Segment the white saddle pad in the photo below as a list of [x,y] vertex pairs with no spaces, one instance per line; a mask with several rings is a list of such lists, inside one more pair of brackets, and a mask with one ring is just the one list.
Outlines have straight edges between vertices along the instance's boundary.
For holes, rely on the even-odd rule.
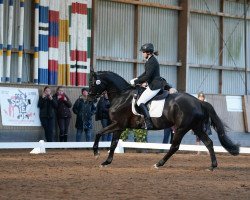
[[[165,99],[161,99],[163,100],[152,101],[148,104],[150,117],[161,117],[163,112],[165,101]],[[132,112],[136,115],[140,115],[140,114],[136,112],[135,107],[135,100],[133,97],[132,104]]]

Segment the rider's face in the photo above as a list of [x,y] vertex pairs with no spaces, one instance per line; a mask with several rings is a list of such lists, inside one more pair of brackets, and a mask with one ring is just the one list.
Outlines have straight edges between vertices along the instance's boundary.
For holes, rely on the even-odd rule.
[[148,55],[146,52],[142,52],[144,60],[145,59],[147,59]]

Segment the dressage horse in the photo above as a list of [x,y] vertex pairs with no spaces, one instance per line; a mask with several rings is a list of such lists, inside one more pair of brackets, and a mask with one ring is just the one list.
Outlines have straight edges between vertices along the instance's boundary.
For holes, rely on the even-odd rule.
[[[211,118],[211,123],[218,135],[220,143],[231,155],[239,155],[239,146],[233,143],[226,134],[225,126],[216,113],[212,105],[207,102],[203,102],[192,96],[186,93],[178,93],[176,94],[171,94],[166,97],[162,116],[157,118],[152,117],[153,130],[161,130],[173,126],[176,128],[171,147],[165,156],[158,162],[154,166],[157,168],[163,166],[170,157],[177,151],[184,136],[191,128],[194,132],[206,146],[210,154],[211,160],[211,165],[209,169],[212,170],[217,167],[217,162],[213,146],[213,143],[206,133],[205,126]],[[99,156],[98,146],[100,138],[103,134],[112,132],[113,136],[108,157],[105,162],[103,162],[101,166],[106,166],[112,162],[115,149],[118,143],[121,134],[126,128],[139,129],[143,127],[144,123],[143,117],[133,114],[131,104],[137,89],[129,84],[127,81],[115,73],[107,71],[101,71],[97,72],[91,72],[89,83],[89,98],[98,98],[106,89],[111,105],[109,112],[110,118],[112,123],[108,126],[104,128],[97,133],[93,147],[94,155]]]

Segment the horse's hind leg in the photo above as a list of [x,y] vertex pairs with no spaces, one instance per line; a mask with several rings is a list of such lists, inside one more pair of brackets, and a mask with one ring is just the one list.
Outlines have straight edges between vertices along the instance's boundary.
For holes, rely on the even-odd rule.
[[209,170],[213,171],[212,170],[217,167],[217,161],[214,150],[213,146],[213,142],[205,132],[201,131],[202,132],[195,131],[195,133],[204,144],[207,148],[210,154],[211,161],[211,165],[209,169]]
[[115,131],[114,133],[113,131],[113,135],[111,144],[109,154],[107,160],[100,165],[103,166],[107,166],[107,165],[111,164],[111,163],[113,159],[115,148],[116,148],[120,138],[120,136],[122,132],[123,131]]
[[154,166],[157,168],[163,166],[170,157],[178,150],[183,137],[186,132],[187,131],[181,131],[179,128],[174,135],[173,138],[172,144],[169,150],[165,156],[157,163]]

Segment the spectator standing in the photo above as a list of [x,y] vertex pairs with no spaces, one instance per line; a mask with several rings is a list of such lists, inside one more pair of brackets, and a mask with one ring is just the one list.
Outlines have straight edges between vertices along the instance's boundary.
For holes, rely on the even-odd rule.
[[56,114],[57,112],[57,120],[59,128],[59,138],[60,142],[67,142],[69,125],[70,124],[71,114],[70,108],[72,107],[72,104],[69,98],[65,93],[63,87],[59,86],[56,91],[56,93],[53,97],[57,102],[58,106],[57,107]]
[[96,109],[96,108],[93,101],[90,101],[88,98],[88,92],[86,88],[82,88],[81,93],[82,93],[76,101],[73,106],[73,112],[77,115],[76,119],[76,123],[75,126],[77,130],[76,137],[76,141],[79,142],[81,141],[83,130],[85,133],[86,137],[86,141],[89,142],[91,141],[92,127],[92,115],[95,113]]
[[[96,117],[96,121],[101,120],[102,127],[104,128],[111,124],[110,118],[109,115],[110,102],[108,98],[107,92],[105,91],[100,98],[97,105]],[[112,139],[112,133],[110,133],[102,135],[102,141],[111,141]]]
[[[173,136],[173,132],[172,128],[167,128],[163,130],[165,131],[164,132],[163,143],[167,143],[165,144],[169,143],[172,144]],[[169,139],[169,135],[170,137],[170,142]]]
[[42,95],[39,96],[38,105],[39,109],[40,107],[40,111],[39,115],[42,126],[44,128],[45,134],[45,138],[47,142],[52,142],[53,140],[53,135],[55,114],[54,111],[57,107],[57,102],[52,96],[50,87],[46,86],[43,90]]
[[[205,132],[209,135],[213,135],[212,134],[210,123],[210,120],[209,123],[205,124],[204,123],[204,128]],[[205,94],[203,92],[199,92],[198,95],[198,99],[201,101],[205,101]],[[200,139],[196,136],[196,144],[198,145],[202,144],[201,143]],[[197,154],[198,156],[200,153],[200,151],[198,151]],[[208,154],[210,153],[208,152],[207,152]]]

